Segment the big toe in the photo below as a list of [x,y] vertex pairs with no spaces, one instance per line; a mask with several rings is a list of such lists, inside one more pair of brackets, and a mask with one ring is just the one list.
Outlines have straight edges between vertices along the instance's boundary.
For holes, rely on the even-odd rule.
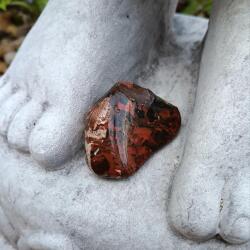
[[170,218],[171,226],[182,235],[190,239],[201,241],[206,240],[216,235],[218,226],[221,195],[221,189],[222,183],[214,177],[210,177],[201,170],[202,166],[192,164],[190,168],[186,166],[182,166],[174,181],[171,199],[169,206]]
[[74,117],[74,114],[70,112],[68,115],[66,111],[55,109],[48,109],[42,116],[33,130],[30,137],[29,142],[29,148],[33,158],[43,165],[48,168],[54,169],[61,166],[64,163],[69,160],[80,147],[81,146],[82,130],[82,121],[78,117]]
[[228,242],[234,244],[241,244],[246,242],[250,240],[250,177],[249,173],[247,174],[242,174],[237,176],[233,182],[229,182],[225,191],[226,195],[224,198],[224,201],[220,225],[220,235]]

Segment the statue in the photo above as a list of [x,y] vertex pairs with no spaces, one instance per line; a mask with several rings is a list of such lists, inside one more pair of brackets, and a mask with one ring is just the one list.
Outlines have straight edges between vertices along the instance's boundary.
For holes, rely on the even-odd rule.
[[[0,206],[0,248],[4,250],[15,249],[21,250],[144,249],[249,249],[250,227],[250,177],[249,164],[250,128],[249,99],[250,79],[250,22],[249,18],[250,2],[246,0],[233,1],[215,0],[206,37],[207,23],[205,19],[174,14],[176,5],[175,0],[138,0],[82,1],[50,0],[41,16],[26,38],[10,68],[0,80]],[[152,90],[158,95],[177,106],[182,114],[182,127],[179,135],[173,142],[154,155],[135,175],[126,180],[114,181],[98,178],[86,166],[82,147],[84,124],[84,115],[90,106],[118,80],[133,81]]]

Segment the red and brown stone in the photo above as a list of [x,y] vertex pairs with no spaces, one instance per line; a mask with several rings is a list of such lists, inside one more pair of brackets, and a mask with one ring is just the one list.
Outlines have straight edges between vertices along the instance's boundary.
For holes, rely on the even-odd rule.
[[169,142],[177,135],[181,124],[181,117],[178,108],[166,102],[157,96],[151,91],[129,82],[119,82],[113,86],[109,92],[95,104],[88,113],[86,118],[85,141],[86,156],[88,165],[97,175],[110,178],[121,178],[130,176],[135,173],[152,154]]

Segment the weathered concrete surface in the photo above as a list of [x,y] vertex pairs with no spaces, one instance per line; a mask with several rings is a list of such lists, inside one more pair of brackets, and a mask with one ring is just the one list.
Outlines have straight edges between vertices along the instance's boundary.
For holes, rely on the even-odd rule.
[[[171,230],[169,223],[172,219],[172,225],[183,234],[194,239],[205,239],[213,236],[218,231],[193,231],[189,224],[177,224],[184,220],[188,210],[180,210],[180,206],[173,203],[179,199],[173,198],[170,215],[168,211],[172,181],[182,158],[189,121],[193,121],[192,114],[196,92],[201,42],[207,29],[207,20],[177,15],[173,20],[175,37],[168,37],[159,52],[153,51],[150,55],[154,58],[159,57],[158,63],[151,67],[144,68],[145,74],[138,79],[138,83],[151,89],[160,96],[179,107],[182,117],[182,128],[178,138],[150,159],[136,175],[124,181],[109,181],[100,179],[90,172],[85,164],[84,155],[80,152],[57,171],[47,171],[43,164],[50,167],[55,166],[72,156],[73,150],[68,154],[70,146],[74,141],[67,141],[71,134],[68,134],[70,128],[82,130],[82,124],[68,126],[68,122],[79,121],[70,115],[72,110],[48,113],[47,123],[38,129],[44,136],[38,137],[38,142],[45,143],[39,155],[32,149],[34,144],[26,142],[34,123],[37,113],[50,112],[50,105],[39,106],[32,103],[23,111],[27,116],[27,120],[20,119],[9,127],[21,134],[9,132],[0,141],[0,215],[1,232],[18,250],[42,249],[46,250],[107,249],[151,249],[230,249],[249,249],[249,244],[231,245],[215,239],[200,243],[185,238]],[[36,69],[28,74],[17,74],[18,70],[25,72],[33,66],[32,62],[36,61],[36,53],[29,64],[21,70],[16,62],[10,70],[24,89],[32,90],[28,83],[29,78],[34,80],[35,89],[31,92],[34,96],[47,98],[48,82],[53,86],[55,93],[58,86],[61,93],[68,93],[68,88],[63,85],[65,79],[59,79],[62,75],[74,83],[84,79],[86,71],[81,71],[85,55],[78,56],[77,40],[72,32],[72,40],[68,40],[55,51],[53,45],[60,43],[52,38],[58,36],[51,31],[37,36],[37,41],[43,37],[50,38],[52,44],[46,45],[42,54],[38,74]],[[239,173],[234,181],[228,179],[228,184],[224,191],[221,221],[221,235],[230,242],[236,243],[235,236],[222,225],[230,225],[230,217],[226,214],[236,214],[247,206],[241,201],[247,198],[247,175]],[[87,91],[93,83],[93,90],[80,97],[84,109],[91,100],[103,93],[118,75],[114,74],[114,78],[104,78],[105,84],[100,87],[90,81],[85,85]],[[214,213],[219,205],[215,202],[211,210],[207,210],[206,199],[189,219],[202,229],[210,226],[210,221],[198,220],[205,213],[211,216],[212,223]],[[9,111],[14,109],[16,103],[21,104],[26,95],[21,93],[1,109],[6,119],[0,118],[2,126],[12,118]],[[214,179],[206,183],[204,176],[208,171],[204,171],[198,186],[188,197],[198,197],[209,188]],[[47,55],[52,56],[48,59],[56,64],[46,68],[46,72],[51,72],[41,82],[35,77],[44,70],[43,58]],[[176,192],[185,195],[191,184],[186,186],[176,178],[175,182]],[[207,90],[207,86],[201,85],[198,90],[196,103],[202,107],[203,103],[200,99],[205,98],[201,93]],[[40,43],[35,44],[31,34],[26,46],[37,51],[40,47]],[[179,173],[180,179],[186,174],[186,180],[197,180],[194,170],[189,173]],[[1,90],[0,99],[12,94],[6,84]],[[35,29],[39,29],[54,24],[50,18],[47,23],[40,21]],[[61,142],[52,137],[46,142],[45,138],[52,132],[59,135],[59,139],[65,137]],[[210,197],[215,198],[222,194],[220,189],[215,189]],[[19,55],[19,61],[28,52],[26,47]],[[227,173],[223,167],[219,176],[227,177]],[[64,96],[69,100],[79,89],[78,84],[70,97]],[[11,78],[7,76],[1,80],[3,84],[8,82]],[[32,154],[17,153],[13,147]],[[56,10],[55,18],[66,10]],[[67,52],[73,53],[67,65]],[[70,102],[59,102],[61,106],[65,108]],[[1,133],[5,135],[7,127],[1,126]],[[137,54],[131,64],[135,63],[141,57]],[[146,43],[148,47],[153,46],[154,42],[151,40]],[[246,234],[247,226],[240,237],[241,240]],[[176,183],[178,182],[185,189],[181,191]],[[90,50],[94,55],[98,55],[98,51]],[[68,14],[70,18],[72,9],[68,8]],[[65,31],[70,25],[65,21]],[[117,67],[127,61],[127,56]],[[134,50],[130,53],[146,53]],[[133,43],[130,48],[142,48],[137,47]],[[67,127],[60,127],[64,121]],[[150,33],[154,23],[146,33]],[[181,203],[185,206],[188,199]],[[173,207],[179,213],[175,215]],[[130,77],[135,79],[135,72]],[[55,94],[52,99],[58,100]],[[51,1],[51,5],[58,3]],[[52,127],[52,131],[45,130]],[[244,184],[239,187],[239,182]],[[169,13],[165,19],[169,19]],[[62,35],[60,42],[64,40]],[[129,70],[125,67],[124,72]]]

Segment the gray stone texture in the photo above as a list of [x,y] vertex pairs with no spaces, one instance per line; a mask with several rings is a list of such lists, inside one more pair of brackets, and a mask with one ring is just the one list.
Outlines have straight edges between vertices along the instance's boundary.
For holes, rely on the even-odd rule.
[[[25,41],[8,71],[0,80],[0,184],[0,249],[37,250],[117,250],[175,249],[220,250],[249,249],[250,244],[230,245],[245,242],[249,239],[249,191],[249,131],[250,123],[249,106],[250,16],[249,0],[229,1],[215,1],[206,41],[202,43],[208,24],[206,19],[177,15],[173,16],[175,1],[161,1],[113,0],[109,1],[51,0]],[[81,147],[84,114],[91,104],[118,80],[134,80],[142,86],[150,88],[155,93],[178,107],[182,116],[182,127],[179,135],[173,142],[154,155],[136,174],[127,180],[117,181],[104,180],[95,176],[87,167]],[[164,32],[162,24],[163,17],[166,23]]]

